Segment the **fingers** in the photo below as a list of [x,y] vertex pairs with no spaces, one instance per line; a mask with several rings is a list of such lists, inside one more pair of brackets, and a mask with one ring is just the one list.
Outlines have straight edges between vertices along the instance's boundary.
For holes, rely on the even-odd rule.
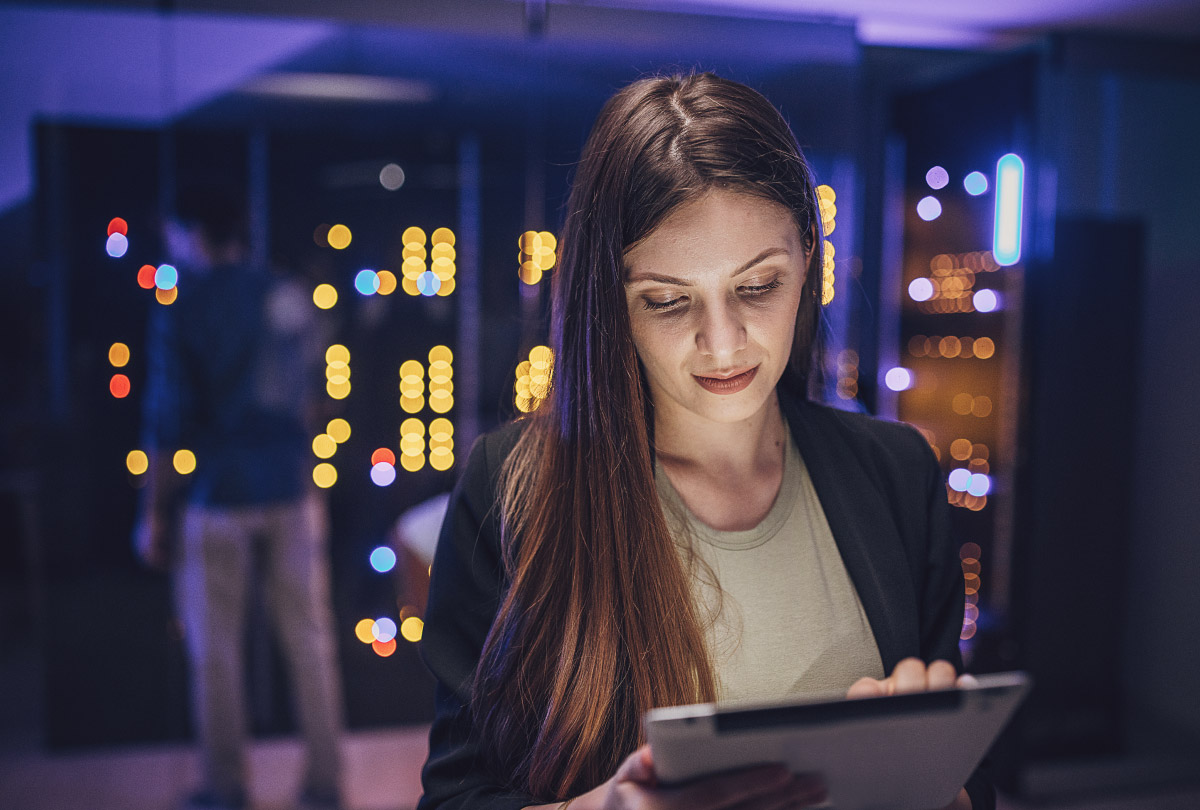
[[957,677],[955,666],[948,661],[939,659],[927,665],[918,658],[910,657],[899,662],[890,676],[882,680],[863,678],[855,682],[846,693],[848,698],[874,697],[953,688],[957,685],[975,684],[975,679],[967,675]]
[[916,658],[906,658],[897,664],[892,675],[888,680],[892,684],[889,694],[901,694],[924,691],[927,689],[927,671],[924,662]]
[[948,689],[955,687],[957,673],[955,667],[950,662],[943,660],[936,660],[930,664],[926,671],[927,688],[931,690]]
[[855,698],[878,697],[888,694],[884,681],[873,679],[868,677],[864,677],[855,682],[850,688],[847,693],[847,698],[857,699]]

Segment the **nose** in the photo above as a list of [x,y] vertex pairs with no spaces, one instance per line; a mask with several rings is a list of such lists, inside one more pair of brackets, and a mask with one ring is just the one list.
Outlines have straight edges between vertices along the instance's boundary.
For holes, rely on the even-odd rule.
[[734,365],[735,356],[745,347],[747,334],[742,314],[735,305],[722,301],[705,308],[701,316],[696,333],[696,346],[700,352],[713,358],[718,368],[726,368]]

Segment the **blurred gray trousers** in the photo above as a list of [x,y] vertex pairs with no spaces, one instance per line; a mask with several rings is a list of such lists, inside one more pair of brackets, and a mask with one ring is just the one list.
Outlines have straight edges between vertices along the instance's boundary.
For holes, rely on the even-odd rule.
[[[176,572],[175,593],[190,659],[193,718],[200,746],[205,787],[225,797],[248,794],[246,759],[247,718],[243,651],[251,574],[258,574],[263,581],[265,601],[285,660],[307,752],[302,788],[311,795],[337,797],[341,762],[338,740],[342,729],[341,687],[337,665],[331,606],[327,522],[323,500],[314,493],[297,502],[229,508],[189,505],[183,519],[180,555]],[[254,571],[254,543],[261,543],[260,570]]]

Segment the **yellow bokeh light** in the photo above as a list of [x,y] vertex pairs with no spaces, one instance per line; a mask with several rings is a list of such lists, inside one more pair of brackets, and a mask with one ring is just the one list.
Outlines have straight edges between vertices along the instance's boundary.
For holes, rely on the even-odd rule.
[[429,430],[431,439],[438,441],[448,439],[453,436],[454,429],[451,420],[444,418],[436,418],[430,423]]
[[453,262],[456,257],[456,251],[452,244],[446,243],[435,243],[429,255],[435,260],[444,259]]
[[974,403],[974,396],[964,392],[956,395],[952,401],[952,408],[955,413],[964,416],[970,414]]
[[826,200],[832,203],[836,200],[836,194],[834,190],[830,185],[822,184],[815,189],[819,200]]
[[992,412],[992,401],[986,396],[979,396],[974,398],[972,404],[971,413],[978,417],[987,417]]
[[525,232],[519,237],[518,244],[520,250],[527,255],[533,255],[537,249],[541,246],[542,242],[540,234],[531,230]]
[[349,380],[351,371],[347,364],[341,362],[328,364],[325,373],[328,381],[339,383],[343,383]]
[[408,418],[403,421],[401,425],[401,435],[408,435],[413,434],[421,436],[425,436],[425,426],[423,421],[417,418]]
[[982,359],[988,359],[994,355],[995,349],[995,345],[991,338],[986,337],[982,337],[975,340],[973,346],[973,351],[976,357]]
[[953,358],[958,356],[961,351],[961,343],[957,337],[943,337],[939,343],[938,349],[940,354],[946,358]]
[[456,285],[455,279],[452,277],[442,281],[440,286],[436,293],[437,297],[445,297],[454,292]]
[[374,619],[366,618],[356,623],[355,628],[355,636],[361,642],[370,645],[374,640],[373,627],[375,623]]
[[380,285],[378,292],[381,295],[390,295],[397,289],[398,283],[395,274],[387,270],[381,270],[377,272]]
[[349,394],[351,390],[351,385],[349,380],[339,381],[329,380],[326,385],[327,394],[334,399],[340,400],[346,398]]
[[313,473],[313,479],[315,484],[321,488],[328,488],[333,486],[337,480],[337,470],[333,465],[327,462],[323,462],[314,466]]
[[431,243],[435,245],[445,244],[451,246],[455,245],[456,239],[455,234],[450,228],[444,227],[438,227],[432,234],[430,238]]
[[424,257],[408,256],[403,260],[401,267],[401,273],[403,277],[414,281],[425,271],[426,267]]
[[416,296],[420,295],[420,290],[415,278],[410,278],[406,275],[400,282],[402,290],[407,294],[411,296]]
[[421,640],[423,632],[423,621],[414,615],[405,619],[401,624],[400,629],[400,633],[407,641],[415,643]]
[[336,418],[328,422],[326,432],[334,441],[340,444],[346,442],[349,438],[351,434],[351,428],[348,422],[342,418]]
[[429,462],[431,467],[436,470],[443,472],[450,469],[454,463],[454,456],[452,452],[448,450],[444,453],[437,453],[438,448],[431,454]]
[[417,413],[423,409],[424,405],[424,396],[404,396],[402,395],[400,399],[401,408],[407,413]]
[[345,363],[349,363],[350,359],[350,355],[349,351],[344,345],[338,344],[333,344],[327,350],[325,356],[326,363],[330,364],[338,362]]
[[317,435],[313,440],[312,445],[313,452],[318,458],[325,459],[331,458],[336,453],[338,443],[333,437],[326,433]]
[[527,285],[532,286],[538,284],[541,280],[543,276],[543,270],[531,261],[525,261],[521,263],[518,275],[521,281]]
[[178,286],[165,290],[155,287],[155,296],[158,303],[165,305],[169,305],[175,302],[178,296]]
[[331,285],[326,283],[322,283],[315,288],[313,294],[313,302],[320,309],[327,310],[331,308],[337,303],[338,297],[336,289]]
[[123,367],[129,362],[130,356],[130,351],[127,345],[120,342],[116,342],[111,345],[108,354],[108,358],[111,365],[118,368]]
[[133,450],[128,453],[126,459],[126,465],[129,472],[135,475],[140,475],[145,473],[148,469],[148,458],[146,453],[140,450]]
[[965,460],[970,457],[972,446],[970,441],[964,438],[955,439],[951,444],[950,449],[951,456],[957,460]]
[[448,346],[442,345],[437,345],[429,350],[428,359],[431,364],[444,362],[448,364],[453,362],[453,352]]
[[448,391],[442,390],[431,392],[429,400],[429,405],[430,409],[437,413],[447,413],[453,406],[453,395]]
[[185,449],[181,449],[176,451],[173,457],[173,465],[175,470],[182,475],[187,475],[192,473],[196,468],[196,457],[192,451]]
[[342,224],[335,224],[330,228],[326,238],[330,247],[340,250],[348,247],[352,240],[352,234],[349,228]]
[[419,361],[413,360],[407,360],[401,364],[399,371],[401,379],[408,378],[414,382],[418,382],[422,380],[424,375],[424,367]]
[[402,453],[399,459],[401,465],[407,472],[414,472],[418,471],[424,467],[425,461],[424,456],[419,454],[414,456]]
[[409,247],[422,246],[426,243],[427,239],[425,232],[420,228],[415,226],[411,226],[404,231],[402,235],[402,241],[406,248]]
[[400,448],[402,455],[409,456],[419,456],[425,451],[425,440],[420,435],[414,434],[405,434],[400,441]]

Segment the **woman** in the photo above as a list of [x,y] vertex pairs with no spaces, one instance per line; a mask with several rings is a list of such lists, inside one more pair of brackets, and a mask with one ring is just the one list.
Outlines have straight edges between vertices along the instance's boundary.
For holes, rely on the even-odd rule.
[[[571,193],[553,296],[552,341],[556,357],[551,395],[534,415],[478,440],[448,510],[433,568],[423,654],[440,684],[421,808],[606,808],[668,807],[752,810],[808,806],[825,800],[821,783],[774,766],[721,776],[678,791],[655,788],[652,758],[640,739],[640,716],[655,706],[844,690],[855,696],[953,686],[963,608],[962,573],[948,536],[946,491],[937,462],[916,430],[810,404],[806,394],[814,364],[822,280],[822,233],[811,173],[787,124],[765,98],[741,84],[702,74],[640,80],[609,99],[587,141]],[[954,804],[979,809],[992,801],[987,784],[975,777]]]

